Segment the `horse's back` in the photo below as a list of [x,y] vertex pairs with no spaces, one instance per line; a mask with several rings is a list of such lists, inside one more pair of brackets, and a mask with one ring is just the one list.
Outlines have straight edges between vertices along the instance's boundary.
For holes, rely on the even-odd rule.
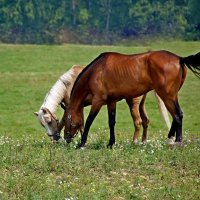
[[91,86],[96,93],[98,87],[103,93],[107,93],[109,97],[110,96],[121,97],[127,97],[138,96],[143,93],[151,90],[151,81],[149,77],[148,67],[146,63],[149,53],[138,54],[134,55],[128,55],[117,53],[110,52],[102,54],[101,61],[97,63],[96,68],[93,65],[92,75],[90,80]]
[[[180,67],[180,58],[176,55],[167,51],[151,51],[146,53],[138,54],[128,55],[117,53],[110,52],[102,54],[101,58],[101,62],[97,62],[97,67],[93,66],[95,70],[92,70],[93,75],[91,79],[91,87],[97,91],[97,87],[104,92],[111,96],[135,97],[145,93],[153,89],[158,88],[163,88],[168,85],[169,90],[172,84],[173,86],[174,81],[181,82],[180,73],[182,73]],[[97,83],[93,85],[93,81]]]
[[154,63],[155,67],[160,68],[158,67],[165,68],[163,67],[168,68],[171,66],[179,65],[180,63],[180,57],[175,54],[172,53],[168,51],[163,50],[159,51],[153,51],[149,54],[148,61],[149,63],[147,64],[153,65]]

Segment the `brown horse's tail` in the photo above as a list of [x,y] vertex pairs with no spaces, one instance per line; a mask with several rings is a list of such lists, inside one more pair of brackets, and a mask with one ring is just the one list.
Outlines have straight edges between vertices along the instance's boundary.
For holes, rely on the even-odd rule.
[[195,55],[193,55],[186,57],[184,57],[180,58],[180,62],[181,66],[184,66],[184,63],[199,79],[200,77],[200,52]]

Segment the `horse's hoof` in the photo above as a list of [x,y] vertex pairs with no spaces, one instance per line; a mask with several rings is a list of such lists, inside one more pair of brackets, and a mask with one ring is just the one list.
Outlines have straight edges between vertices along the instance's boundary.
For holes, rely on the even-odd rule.
[[182,142],[175,142],[175,146],[178,147],[183,147],[184,146]]
[[145,141],[144,139],[142,142],[142,145],[146,145],[147,143],[146,139]]
[[76,148],[77,149],[84,149],[86,147],[85,143],[82,142],[78,144]]
[[58,141],[61,139],[61,138],[60,134],[56,133],[58,134],[53,135],[53,140]]
[[174,137],[170,137],[169,139],[168,137],[167,144],[170,149],[172,149],[176,146],[175,145]]
[[113,145],[112,144],[109,144],[108,143],[107,148],[112,149],[113,147]]
[[138,144],[138,140],[136,139],[134,139],[133,142],[135,145]]
[[53,145],[54,144],[58,144],[60,142],[57,140],[52,140]]
[[64,140],[67,144],[71,143],[73,139],[71,138],[64,138]]
[[175,144],[174,139],[174,137],[170,137],[169,139],[168,137],[167,144],[171,146]]

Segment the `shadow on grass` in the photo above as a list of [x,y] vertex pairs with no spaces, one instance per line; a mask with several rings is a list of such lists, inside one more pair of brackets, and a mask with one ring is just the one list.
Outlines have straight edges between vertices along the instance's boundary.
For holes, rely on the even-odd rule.
[[93,143],[95,142],[88,144],[86,144],[85,148],[95,150],[107,149],[107,143],[106,145],[105,141],[99,141],[97,142]]

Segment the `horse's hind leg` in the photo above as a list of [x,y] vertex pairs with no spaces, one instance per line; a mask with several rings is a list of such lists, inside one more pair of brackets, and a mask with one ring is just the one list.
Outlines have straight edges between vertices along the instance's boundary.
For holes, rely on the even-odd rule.
[[131,99],[126,99],[126,101],[129,107],[130,111],[134,124],[135,129],[133,137],[133,142],[136,143],[138,142],[139,132],[142,124],[142,120],[140,116],[139,109],[139,104],[141,100],[142,97],[139,97]]
[[177,97],[176,100],[171,100],[163,98],[163,100],[165,104],[173,119],[173,120],[168,136],[169,140],[170,139],[175,136],[175,132],[176,134],[176,142],[181,142],[182,140],[182,124],[183,114],[179,105]]
[[147,133],[149,121],[145,108],[145,105],[144,105],[146,97],[146,94],[144,95],[143,96],[139,106],[140,115],[142,119],[142,120],[143,131],[142,142],[145,143],[147,139]]
[[107,104],[108,112],[109,123],[110,133],[110,137],[109,144],[106,146],[112,148],[112,146],[115,142],[115,135],[114,128],[116,121],[115,122],[116,110],[116,102],[110,102]]
[[175,142],[182,142],[182,125],[183,113],[179,105],[178,100],[175,104],[176,112],[174,119],[176,124],[176,138]]

